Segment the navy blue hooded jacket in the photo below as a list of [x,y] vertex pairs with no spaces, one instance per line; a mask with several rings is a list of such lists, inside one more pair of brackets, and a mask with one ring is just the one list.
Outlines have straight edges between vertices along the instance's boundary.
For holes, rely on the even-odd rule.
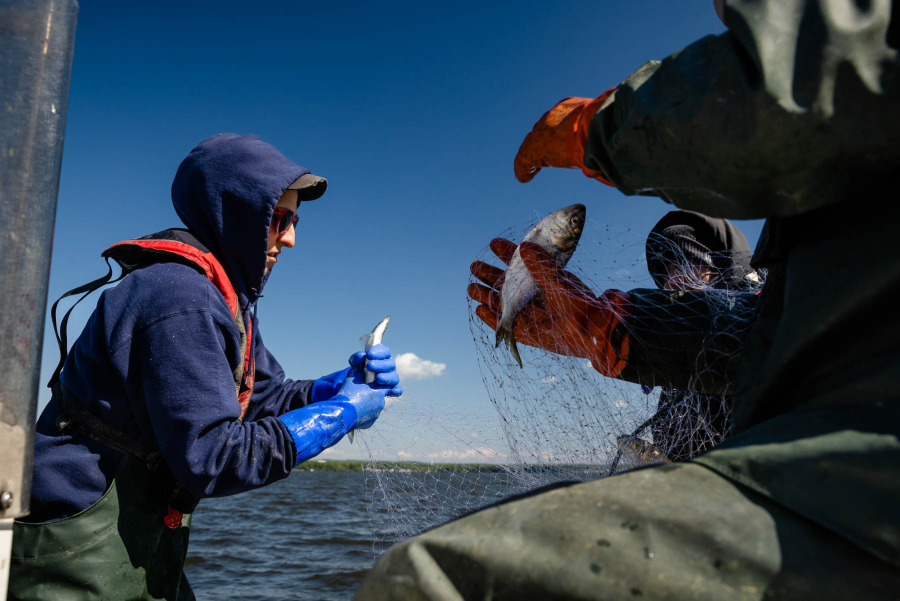
[[[173,205],[184,224],[221,262],[237,294],[246,326],[253,319],[253,350],[256,370],[252,398],[242,422],[232,373],[240,362],[240,335],[222,294],[206,277],[191,267],[167,261],[136,269],[113,288],[106,290],[68,357],[61,375],[61,382],[94,414],[125,432],[157,445],[174,476],[196,497],[227,496],[263,486],[288,476],[296,454],[290,433],[276,416],[329,396],[311,381],[291,381],[263,344],[253,309],[264,283],[269,227],[274,207],[283,191],[308,170],[293,163],[254,135],[219,134],[200,143],[180,165],[172,187]],[[122,455],[82,436],[61,436],[54,422],[59,412],[51,401],[37,423],[31,521],[42,522],[73,515],[97,501],[111,484]]]

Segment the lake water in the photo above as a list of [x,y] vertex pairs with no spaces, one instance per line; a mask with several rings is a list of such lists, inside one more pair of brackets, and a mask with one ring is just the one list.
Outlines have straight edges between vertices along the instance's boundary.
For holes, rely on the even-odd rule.
[[351,598],[375,560],[374,539],[382,540],[390,532],[373,525],[365,492],[365,474],[361,472],[307,472],[297,471],[285,480],[262,489],[226,498],[203,500],[194,515],[185,572],[198,599],[219,601],[237,599],[244,601],[270,599],[324,600]]
[[185,572],[199,601],[292,599],[303,600],[350,599],[376,560],[376,554],[394,542],[529,489],[573,478],[570,473],[547,470],[521,473],[514,477],[494,469],[476,469],[457,473],[445,470],[417,471],[403,469],[368,474],[370,487],[379,487],[373,496],[375,512],[370,511],[370,501],[366,493],[366,472],[296,471],[287,479],[265,488],[227,498],[204,500],[194,514]]

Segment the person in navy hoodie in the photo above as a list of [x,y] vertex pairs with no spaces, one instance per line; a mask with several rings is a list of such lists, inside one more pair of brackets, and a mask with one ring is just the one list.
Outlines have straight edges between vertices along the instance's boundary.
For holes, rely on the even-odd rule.
[[[172,186],[173,206],[187,229],[174,229],[119,243],[103,253],[123,266],[122,282],[104,292],[83,331],[66,357],[64,318],[60,368],[51,381],[53,400],[38,418],[30,517],[15,524],[10,596],[15,599],[43,599],[62,595],[67,599],[190,599],[194,597],[182,572],[191,513],[200,499],[238,494],[285,479],[293,467],[333,445],[353,429],[370,427],[380,414],[386,396],[399,396],[403,391],[388,347],[380,344],[350,357],[350,367],[314,381],[287,379],[277,360],[264,346],[255,309],[265,283],[283,250],[293,247],[298,203],[320,198],[328,184],[253,135],[219,134],[201,142],[181,163]],[[108,276],[75,291],[89,291],[110,280]],[[373,383],[365,384],[365,368],[377,375]]]

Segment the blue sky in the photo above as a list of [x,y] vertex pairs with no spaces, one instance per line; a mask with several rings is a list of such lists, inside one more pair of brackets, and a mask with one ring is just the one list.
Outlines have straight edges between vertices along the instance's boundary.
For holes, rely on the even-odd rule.
[[[631,2],[286,2],[82,2],[77,35],[48,300],[104,273],[100,251],[118,241],[181,225],[170,204],[170,185],[179,162],[197,142],[218,132],[256,133],[298,163],[329,179],[329,191],[322,199],[301,207],[297,246],[280,259],[258,310],[265,341],[292,378],[313,378],[338,370],[358,347],[357,338],[389,313],[393,320],[385,340],[397,354],[408,352],[447,366],[439,377],[405,382],[409,398],[476,412],[489,407],[468,326],[465,296],[469,264],[492,237],[508,227],[575,202],[585,203],[594,222],[646,232],[670,207],[657,198],[626,197],[571,170],[544,170],[527,186],[513,179],[512,161],[520,142],[540,115],[564,96],[594,96],[613,86],[646,61],[660,59],[704,35],[723,31],[709,1],[636,0]],[[58,360],[48,313],[41,378],[46,380]],[[94,296],[73,314],[69,336],[76,337],[97,300]],[[746,222],[739,225],[753,245],[762,223]],[[42,407],[50,397],[42,390]]]

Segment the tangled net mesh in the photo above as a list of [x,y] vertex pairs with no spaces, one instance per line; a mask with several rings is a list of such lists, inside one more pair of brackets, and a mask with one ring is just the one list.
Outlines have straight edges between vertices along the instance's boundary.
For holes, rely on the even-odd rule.
[[[385,409],[376,426],[359,436],[365,460],[367,492],[372,516],[377,519],[376,554],[406,538],[509,497],[559,482],[593,480],[648,464],[684,460],[712,448],[727,436],[730,425],[730,386],[744,336],[755,315],[755,301],[766,275],[749,269],[749,250],[734,250],[714,258],[715,269],[697,269],[696,255],[689,257],[671,241],[660,239],[655,247],[668,264],[677,263],[675,285],[689,293],[670,293],[678,307],[646,318],[636,315],[624,322],[631,337],[654,333],[662,352],[656,360],[665,366],[666,348],[678,342],[667,340],[665,334],[684,339],[685,324],[702,323],[691,336],[695,341],[686,377],[675,385],[664,368],[646,375],[642,384],[605,377],[595,370],[585,352],[570,357],[518,343],[522,368],[503,345],[495,346],[496,333],[475,314],[478,303],[467,297],[469,321],[480,371],[491,405],[490,411],[455,410],[418,401],[398,400]],[[648,270],[645,248],[647,233],[585,221],[578,248],[565,268],[597,295],[606,290],[658,289]],[[500,237],[518,243],[536,225],[537,219],[503,232]],[[488,246],[475,258],[505,268]],[[721,265],[745,265],[728,274]],[[562,330],[563,324],[549,323],[548,331]],[[717,394],[708,394],[713,382]]]

